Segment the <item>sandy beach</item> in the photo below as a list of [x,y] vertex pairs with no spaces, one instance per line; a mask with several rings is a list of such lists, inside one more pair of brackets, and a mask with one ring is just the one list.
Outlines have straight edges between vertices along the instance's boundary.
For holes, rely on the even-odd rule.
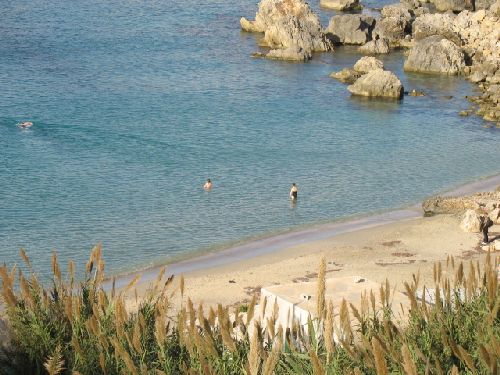
[[[478,259],[486,255],[479,246],[480,238],[479,233],[466,233],[459,228],[460,218],[453,215],[440,215],[432,217],[411,218],[388,224],[338,235],[325,239],[288,247],[282,250],[228,264],[185,273],[185,296],[190,297],[195,304],[212,305],[219,303],[230,305],[249,302],[254,293],[259,293],[261,287],[309,281],[314,281],[317,277],[318,266],[322,257],[327,259],[327,277],[337,277],[358,275],[379,283],[389,280],[391,285],[402,291],[404,281],[410,280],[413,274],[420,273],[422,281],[427,285],[433,285],[433,264],[438,261],[446,261],[448,255],[467,262],[471,259]],[[138,296],[143,295],[147,288],[148,283],[138,284]],[[496,225],[491,230],[491,236],[500,235],[500,226]],[[132,308],[135,301],[131,297],[130,302]],[[180,301],[177,297],[175,305]]]

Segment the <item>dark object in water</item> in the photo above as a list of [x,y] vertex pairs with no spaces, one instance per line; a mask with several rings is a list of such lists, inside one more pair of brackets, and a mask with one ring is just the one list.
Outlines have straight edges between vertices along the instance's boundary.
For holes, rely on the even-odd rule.
[[21,122],[17,124],[18,127],[22,129],[27,129],[31,127],[32,125],[33,127],[33,122],[29,121],[24,121],[26,122]]

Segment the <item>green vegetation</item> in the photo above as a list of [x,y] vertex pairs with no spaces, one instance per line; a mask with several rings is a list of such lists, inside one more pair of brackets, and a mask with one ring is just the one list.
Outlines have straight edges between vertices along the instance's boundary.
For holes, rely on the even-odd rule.
[[[317,316],[304,327],[295,325],[291,330],[276,326],[277,308],[264,324],[253,319],[256,306],[255,296],[243,315],[239,306],[232,311],[220,305],[205,312],[202,306],[195,308],[189,298],[176,314],[170,304],[173,296],[172,276],[165,281],[163,271],[135,312],[126,310],[124,295],[134,286],[135,280],[123,291],[103,290],[104,264],[101,258],[101,247],[92,250],[83,281],[77,282],[74,277],[74,265],[70,263],[67,275],[63,278],[55,253],[52,260],[53,279],[51,287],[43,287],[32,270],[30,261],[22,250],[21,255],[30,271],[28,275],[14,268],[1,267],[2,297],[11,338],[0,354],[0,374],[156,374],[391,374],[497,374],[500,355],[500,300],[495,262],[488,256],[483,265],[470,263],[466,276],[463,264],[456,265],[453,258],[448,259],[444,272],[440,263],[434,269],[436,300],[434,305],[417,300],[415,293],[420,284],[418,275],[405,285],[411,308],[402,321],[397,320],[395,310],[391,305],[391,289],[388,283],[380,287],[378,302],[373,292],[363,296],[359,308],[345,301],[334,311],[333,303],[324,300],[325,262],[319,266]],[[184,288],[181,280],[179,293],[183,294]]]

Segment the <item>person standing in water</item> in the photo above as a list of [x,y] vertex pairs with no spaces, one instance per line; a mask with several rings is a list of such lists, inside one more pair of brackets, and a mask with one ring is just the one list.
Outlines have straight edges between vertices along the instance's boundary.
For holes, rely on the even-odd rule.
[[289,194],[290,198],[294,201],[296,201],[298,196],[298,189],[296,183],[292,183],[292,186]]
[[212,189],[212,183],[209,177],[203,187],[204,189],[204,190],[208,191]]

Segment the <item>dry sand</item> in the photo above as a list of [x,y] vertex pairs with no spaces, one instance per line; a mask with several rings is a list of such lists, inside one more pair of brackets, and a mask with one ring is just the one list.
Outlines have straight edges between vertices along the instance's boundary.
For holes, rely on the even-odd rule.
[[[327,263],[327,277],[334,277],[358,275],[379,283],[389,280],[391,285],[402,291],[404,281],[410,281],[413,274],[420,273],[422,282],[432,287],[433,281],[433,266],[436,261],[446,261],[448,255],[460,260],[478,259],[486,254],[478,247],[481,237],[476,233],[464,233],[459,226],[459,218],[451,215],[441,215],[433,217],[409,219],[376,227],[334,236],[330,238],[289,247],[279,251],[221,266],[185,273],[185,298],[189,296],[195,304],[212,305],[219,303],[230,305],[247,302],[262,287],[315,280],[321,258],[325,256]],[[138,296],[143,295],[147,288],[146,282],[138,285]],[[496,225],[489,232],[494,236],[500,234],[500,226]],[[130,302],[132,308],[135,303],[131,297]],[[174,303],[179,305],[179,297]]]

